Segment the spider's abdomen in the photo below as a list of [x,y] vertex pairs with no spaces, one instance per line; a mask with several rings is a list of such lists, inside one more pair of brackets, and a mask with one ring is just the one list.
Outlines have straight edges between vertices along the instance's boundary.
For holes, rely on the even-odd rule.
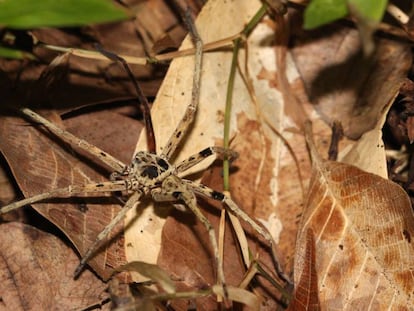
[[173,173],[173,169],[166,159],[154,154],[142,151],[136,152],[136,154],[130,166],[129,173],[128,175],[133,176],[138,180],[140,184],[150,187],[162,182],[163,179]]

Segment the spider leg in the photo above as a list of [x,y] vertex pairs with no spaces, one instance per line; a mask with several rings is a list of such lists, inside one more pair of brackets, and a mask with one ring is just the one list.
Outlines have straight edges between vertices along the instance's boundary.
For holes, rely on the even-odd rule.
[[219,201],[223,203],[229,208],[231,212],[239,218],[246,222],[259,234],[268,242],[271,250],[273,259],[278,274],[285,282],[291,283],[290,279],[283,272],[277,259],[276,251],[274,247],[274,243],[273,239],[269,233],[264,229],[244,211],[238,207],[236,203],[232,199],[220,192],[214,190],[204,185],[196,183],[190,180],[182,179],[183,184],[184,183],[196,194]]
[[189,30],[189,32],[195,45],[195,65],[193,79],[193,86],[192,90],[191,103],[187,107],[183,117],[180,121],[177,127],[169,139],[167,143],[162,151],[161,156],[169,160],[179,145],[182,139],[185,135],[189,129],[195,117],[199,100],[200,91],[201,71],[203,48],[203,43],[189,14],[186,15],[186,20]]
[[208,157],[212,155],[216,155],[222,158],[226,158],[232,160],[238,157],[238,153],[234,151],[227,149],[227,150],[222,147],[212,146],[214,147],[209,147],[204,149],[198,153],[193,155],[186,159],[176,165],[175,166],[176,172],[179,173],[183,172],[188,169],[194,166]]
[[204,185],[196,183],[192,181],[182,179],[189,187],[192,191],[199,195],[219,201],[225,204],[230,210],[234,214],[244,221],[248,223],[253,229],[267,240],[270,245],[273,245],[273,239],[270,234],[266,231],[254,220],[245,212],[237,206],[237,205],[234,201],[224,194],[220,192],[214,190]]
[[21,108],[20,110],[22,113],[33,121],[39,123],[45,127],[51,132],[66,142],[70,143],[71,145],[76,146],[80,148],[84,151],[91,155],[97,157],[101,161],[107,165],[113,170],[117,172],[121,172],[125,167],[126,165],[106,152],[82,139],[78,138],[72,134],[60,128],[45,118],[36,113],[28,108]]
[[102,241],[106,238],[110,231],[115,227],[117,223],[123,219],[126,214],[139,200],[143,193],[140,191],[135,191],[132,195],[121,210],[111,221],[98,235],[94,243],[90,246],[85,254],[82,258],[79,264],[74,273],[74,278],[77,278],[83,270],[86,264],[89,260],[94,255]]
[[197,205],[196,198],[194,194],[177,176],[171,175],[164,180],[161,187],[152,191],[151,194],[155,201],[161,202],[166,201],[171,201],[182,200],[186,205],[204,225],[209,235],[210,242],[212,246],[217,267],[217,275],[219,284],[222,285],[226,298],[228,294],[226,287],[224,272],[222,262],[219,258],[219,253],[216,235],[213,227],[209,221],[201,212]]
[[122,191],[129,190],[132,186],[128,180],[119,180],[117,181],[111,181],[98,183],[94,183],[82,185],[72,185],[65,187],[56,189],[21,200],[7,205],[0,209],[0,215],[1,215],[24,206],[42,201],[47,199],[59,197],[69,197],[77,194],[86,193],[107,192]]

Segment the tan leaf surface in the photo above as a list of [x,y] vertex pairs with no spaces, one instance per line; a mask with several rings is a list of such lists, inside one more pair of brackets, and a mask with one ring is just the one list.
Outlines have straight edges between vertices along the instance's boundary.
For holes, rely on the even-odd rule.
[[385,150],[385,146],[382,138],[383,134],[382,129],[384,125],[389,109],[397,96],[399,92],[395,92],[395,95],[389,103],[384,108],[374,128],[366,132],[354,143],[348,146],[349,148],[342,150],[338,158],[341,162],[353,165],[363,170],[380,176],[384,178],[388,178],[387,164]]
[[[279,172],[280,156],[289,157],[279,137],[263,120],[265,115],[273,127],[283,132],[285,126],[292,126],[285,120],[283,99],[279,89],[272,82],[276,69],[274,42],[268,39],[274,35],[272,21],[265,19],[255,30],[249,39],[249,67],[258,103],[253,103],[245,85],[237,74],[231,119],[232,148],[241,154],[235,163],[231,181],[231,195],[243,210],[266,225],[276,242],[285,244],[283,251],[289,249],[289,260],[291,272],[297,223],[295,218],[300,209],[300,205],[278,207],[279,191]],[[166,217],[166,204],[155,204],[155,210],[146,202],[128,216],[126,238],[128,261],[138,260],[158,264],[181,281],[182,288],[189,289],[212,285],[215,280],[215,269],[211,255],[211,246],[204,229],[192,215],[185,215],[181,212],[174,212],[171,217]],[[195,125],[179,149],[174,163],[209,146],[220,145],[223,134],[223,115],[230,64],[232,56],[231,50],[222,50],[204,54],[201,88],[201,99]],[[193,72],[193,57],[184,57],[173,61],[155,102],[152,111],[158,148],[162,148],[177,124],[190,100]],[[209,1],[197,19],[197,27],[205,44],[238,33],[261,5],[259,1],[241,1],[237,2]],[[244,269],[230,230],[225,233],[231,237],[225,241],[224,269],[229,285],[237,285],[243,274]],[[216,227],[219,206],[212,206],[199,200],[204,213]],[[260,253],[260,258],[271,265],[265,243],[250,244],[253,253]],[[287,76],[290,83],[301,80],[289,55],[287,65]],[[279,237],[285,227],[281,220],[285,208],[293,222],[285,224],[295,229],[288,230],[283,241]],[[221,171],[216,170],[217,178],[208,185],[217,190],[222,189]],[[205,161],[191,172],[202,171],[212,161]],[[269,293],[274,302],[276,296],[274,288],[267,286],[266,299]],[[250,238],[257,242],[256,234],[246,225]],[[146,148],[143,136],[138,145],[137,150]],[[285,196],[294,197],[300,202],[303,198],[292,192]],[[297,182],[297,170],[287,176]],[[191,174],[189,179],[198,178],[200,174]],[[270,72],[270,77],[262,76],[263,71]],[[245,58],[241,55],[240,61],[243,68]],[[183,47],[193,46],[186,40]],[[286,253],[282,252],[281,261],[285,260]],[[197,306],[205,305],[197,299]],[[263,114],[258,116],[256,108]]]
[[[195,124],[179,150],[175,162],[185,158],[209,146],[213,146],[217,140],[222,139],[223,123],[222,119],[226,94],[226,89],[232,54],[229,50],[224,52],[205,53],[203,61],[203,68],[201,92],[201,98]],[[172,64],[158,94],[152,110],[157,145],[160,149],[166,142],[182,117],[185,109],[190,102],[194,67],[192,56],[175,59]],[[209,1],[203,8],[197,19],[197,28],[204,43],[212,42],[239,33],[260,6],[260,1],[241,1],[236,5],[229,2],[217,1]],[[129,261],[139,260],[152,263],[156,263],[161,243],[161,234],[163,225],[165,221],[165,214],[162,210],[154,211],[151,205],[138,212],[132,212],[127,217],[128,230],[125,235],[128,244],[127,255]],[[254,118],[254,110],[250,103],[247,90],[238,76],[235,92],[237,98],[233,111],[233,115],[247,113],[250,118]],[[147,147],[143,136],[137,146],[137,150],[142,150]],[[195,168],[192,172],[197,171],[208,166],[213,160],[203,162],[204,164]],[[192,43],[187,39],[181,48],[192,47]],[[232,117],[233,136],[237,120]]]
[[305,262],[306,242],[306,233],[310,228],[315,235],[316,268],[317,272],[320,302],[323,310],[408,310],[413,308],[414,273],[414,252],[411,239],[414,233],[414,217],[408,195],[397,184],[373,174],[365,172],[353,166],[336,162],[326,161],[316,157],[313,163],[313,172],[297,242],[297,253],[295,259],[295,284],[299,283]]
[[95,276],[92,272],[88,271],[81,275],[77,281],[73,280],[73,272],[80,261],[71,249],[56,237],[50,234],[20,223],[9,223],[0,225],[0,235],[1,239],[0,248],[1,257],[0,264],[1,273],[0,288],[1,295],[0,310],[79,310],[91,306],[101,304],[108,295],[105,291],[106,285]]
[[[232,148],[240,153],[240,157],[234,162],[235,170],[231,183],[232,196],[242,209],[265,224],[275,239],[276,243],[280,243],[280,233],[284,229],[277,206],[279,185],[279,158],[287,153],[280,139],[263,120],[263,116],[272,116],[267,118],[273,127],[283,132],[285,124],[284,105],[280,91],[271,81],[276,70],[274,43],[270,39],[274,34],[272,22],[265,19],[255,30],[249,38],[249,67],[258,103],[253,102],[241,78],[237,74],[231,118],[231,126]],[[185,139],[173,163],[198,152],[207,146],[220,145],[223,135],[223,115],[229,71],[232,55],[231,49],[221,51],[209,52],[204,54],[201,88],[201,98],[196,120],[191,133]],[[185,108],[190,102],[193,72],[193,57],[177,58],[172,63],[155,102],[152,111],[158,147],[162,148],[182,116]],[[154,211],[152,207],[143,204],[136,212],[131,213],[126,221],[128,225],[126,233],[128,261],[137,260],[156,263],[163,237],[170,243],[173,237],[166,237],[162,232],[166,217],[163,206]],[[240,1],[236,2],[209,1],[198,16],[197,27],[205,44],[236,34],[242,30],[245,25],[262,4],[258,1]],[[291,58],[288,56],[287,74],[289,82],[300,80]],[[293,254],[292,244],[295,239],[295,230],[290,230],[286,244]],[[205,161],[191,172],[201,171],[209,165],[212,161]],[[186,269],[191,271],[192,267],[187,264],[185,260],[176,261],[174,265],[187,265]],[[136,150],[145,149],[145,140],[141,139]],[[221,179],[211,186],[219,191]],[[260,74],[264,71],[272,73],[270,79]],[[193,46],[187,39],[182,48]],[[241,55],[240,60],[243,69],[245,56]],[[198,178],[199,174],[193,174],[191,178]],[[262,116],[258,115],[257,110],[261,111]],[[296,217],[290,210],[290,216]]]

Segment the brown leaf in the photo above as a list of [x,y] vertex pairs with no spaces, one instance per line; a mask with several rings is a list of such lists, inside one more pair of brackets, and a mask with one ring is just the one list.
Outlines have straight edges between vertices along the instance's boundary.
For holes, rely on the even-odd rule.
[[388,178],[387,161],[386,162],[385,146],[382,139],[383,135],[382,129],[391,106],[397,96],[397,92],[389,103],[384,108],[378,118],[377,123],[373,129],[366,132],[351,146],[348,146],[347,151],[343,150],[339,159],[341,162],[353,165],[363,170],[380,176],[384,178]]
[[[162,235],[162,245],[157,263],[163,268],[171,273],[174,279],[178,279],[177,288],[181,291],[202,290],[215,284],[215,265],[213,252],[207,232],[203,224],[201,224],[191,212],[174,211],[167,220],[163,228]],[[241,282],[245,269],[230,225],[227,221],[224,243],[225,254],[223,261],[227,284],[237,286]],[[221,204],[214,203],[206,200],[198,200],[198,203],[203,212],[218,232]],[[221,172],[223,168],[219,165],[204,173],[202,182],[219,190],[222,183]],[[214,297],[202,297],[193,300],[198,309],[212,310],[218,307]],[[172,305],[177,310],[185,310],[186,302],[182,300],[172,301]]]
[[[56,79],[53,86],[48,86],[38,80],[41,74],[50,62],[56,57],[57,53],[48,49],[43,45],[37,45],[34,50],[34,54],[42,61],[36,62],[23,62],[12,60],[0,59],[0,68],[3,73],[0,77],[0,94],[5,105],[27,105],[28,99],[32,105],[35,101],[43,104],[47,102],[57,108],[80,106],[98,102],[106,102],[116,98],[132,97],[135,93],[124,70],[119,66],[113,64],[109,61],[99,61],[78,57],[71,55],[68,60],[70,69],[67,74]],[[150,49],[161,35],[170,35],[176,45],[181,42],[185,34],[181,20],[174,11],[171,4],[163,0],[151,1],[143,1],[131,0],[123,2],[131,8],[130,12],[135,12],[137,16],[126,21],[114,23],[94,25],[77,29],[61,29],[45,28],[32,30],[31,34],[38,40],[46,44],[62,47],[95,50],[92,42],[98,42],[106,49],[114,52],[136,57],[146,57],[145,45]],[[157,92],[165,72],[166,66],[147,66],[133,66],[134,75],[141,80],[141,87],[147,96],[154,96]],[[194,13],[198,11],[197,6],[192,5]],[[141,21],[142,27],[138,26],[137,20]]]
[[10,202],[15,198],[16,194],[10,181],[7,175],[7,172],[4,166],[3,166],[1,162],[0,167],[0,203],[2,206],[9,203]]
[[133,107],[125,112],[119,108],[92,111],[88,113],[84,112],[74,117],[65,118],[64,123],[66,129],[76,136],[81,137],[90,143],[101,148],[112,155],[116,155],[117,159],[125,163],[129,163],[132,158],[134,146],[143,127],[143,123],[125,114],[135,115],[139,107]]
[[287,311],[316,311],[321,309],[318,296],[318,283],[316,267],[315,256],[315,244],[314,235],[311,229],[307,229],[306,236],[304,257],[303,260],[303,269],[301,273],[301,277],[299,281],[296,285],[293,299],[289,305]]
[[375,125],[384,107],[392,100],[408,72],[411,64],[411,53],[408,47],[394,41],[382,39],[377,41],[377,48],[372,58],[364,58],[361,52],[360,38],[357,30],[336,25],[329,25],[329,29],[323,28],[317,31],[303,33],[292,52],[299,71],[303,79],[310,99],[326,121],[330,124],[335,120],[340,120],[344,129],[344,134],[353,139],[357,139],[365,132],[372,129]]
[[100,304],[109,296],[105,292],[106,285],[97,278],[93,273],[88,271],[83,274],[75,281],[72,273],[80,261],[71,248],[70,248],[57,238],[50,234],[20,223],[8,223],[0,225],[0,251],[1,255],[0,266],[1,273],[0,288],[1,295],[0,310],[80,310],[96,304]]
[[[81,184],[105,180],[109,173],[92,167],[97,163],[89,162],[85,163],[78,158],[71,148],[63,144],[56,138],[18,118],[10,117],[2,117],[0,124],[0,148],[10,166],[16,180],[26,197],[45,192],[49,190],[74,184]],[[37,211],[56,225],[68,236],[80,253],[84,254],[99,233],[119,210],[120,205],[113,205],[114,200],[100,195],[100,199],[88,198],[59,199],[56,203],[39,204],[33,205]],[[124,258],[123,241],[119,240],[89,262],[91,266],[104,279],[108,277],[111,269],[122,263]],[[139,133],[133,131],[135,121],[129,118],[114,114],[111,117],[112,130],[119,124],[125,125],[129,124],[130,134],[136,135]],[[96,123],[83,122],[83,131],[87,132],[88,125],[97,128]],[[111,236],[111,240],[122,227],[118,226]],[[103,131],[95,131],[101,135],[106,133]],[[71,124],[74,130],[75,124],[72,120]],[[132,155],[131,147],[128,154]],[[99,145],[103,144],[96,139]],[[82,134],[79,130],[76,134]],[[102,135],[100,141],[104,141]]]
[[414,289],[414,251],[411,241],[414,231],[414,216],[408,196],[401,187],[390,181],[373,174],[365,172],[353,166],[321,159],[313,151],[313,172],[297,242],[297,253],[295,259],[295,283],[298,284],[305,264],[307,231],[311,229],[315,234],[316,265],[320,300],[322,309],[356,310],[405,310],[412,309],[414,305],[414,298],[412,294]]

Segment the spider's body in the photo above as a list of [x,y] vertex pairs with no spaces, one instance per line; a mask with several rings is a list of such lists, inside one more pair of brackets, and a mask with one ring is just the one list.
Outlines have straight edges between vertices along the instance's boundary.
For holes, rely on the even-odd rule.
[[[143,151],[138,151],[135,155],[130,165],[126,167],[121,175],[125,175],[129,178],[136,180],[140,187],[150,189],[160,185],[165,178],[169,176],[175,172],[174,166],[169,163],[168,160],[158,155]],[[112,176],[116,178],[118,174],[113,172]]]

